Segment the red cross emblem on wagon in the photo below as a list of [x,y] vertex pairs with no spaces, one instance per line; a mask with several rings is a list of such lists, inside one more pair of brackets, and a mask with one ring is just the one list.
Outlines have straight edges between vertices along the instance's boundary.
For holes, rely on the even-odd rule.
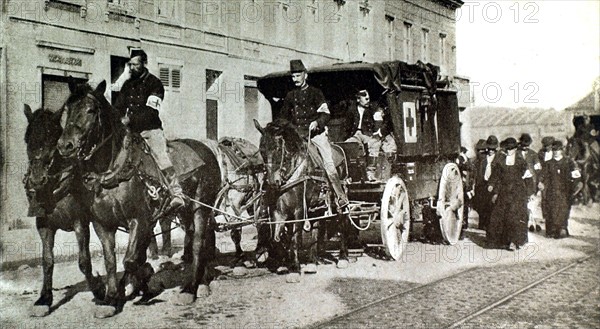
[[414,102],[403,102],[404,130],[405,143],[417,143],[416,115],[416,107]]

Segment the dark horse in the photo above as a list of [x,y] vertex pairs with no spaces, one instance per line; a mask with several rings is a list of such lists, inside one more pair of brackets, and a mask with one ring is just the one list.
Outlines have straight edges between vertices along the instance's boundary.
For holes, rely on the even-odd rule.
[[[269,123],[264,129],[255,119],[255,125],[262,135],[260,142],[260,151],[266,166],[266,182],[271,190],[267,196],[267,204],[270,208],[271,219],[274,224],[273,241],[279,242],[283,239],[283,246],[288,255],[290,276],[289,282],[296,282],[301,269],[298,254],[303,225],[305,230],[309,230],[313,227],[318,227],[318,234],[312,233],[317,242],[311,246],[309,254],[309,262],[304,273],[315,273],[319,261],[320,245],[326,233],[326,227],[335,228],[341,235],[341,244],[339,258],[337,265],[340,269],[348,266],[348,250],[346,242],[349,219],[342,214],[335,214],[333,196],[329,188],[324,196],[321,192],[323,187],[327,182],[323,172],[319,170],[307,152],[307,143],[298,133],[296,127],[286,120],[279,119]],[[324,204],[327,213],[332,215],[333,220],[322,220],[312,223],[301,219],[306,219],[309,209],[321,208]]]
[[62,131],[60,124],[61,111],[55,113],[41,108],[33,112],[29,106],[25,104],[24,113],[28,121],[25,137],[29,162],[27,173],[24,179],[25,187],[29,203],[29,216],[36,216],[36,227],[42,242],[43,285],[40,293],[40,297],[34,304],[32,311],[32,316],[44,316],[48,314],[53,301],[52,291],[54,258],[53,249],[56,230],[74,231],[78,242],[79,260],[79,268],[85,276],[89,287],[96,297],[103,296],[101,280],[93,276],[89,247],[90,232],[89,227],[89,221],[92,216],[85,204],[81,202],[85,197],[76,200],[72,193],[83,195],[87,194],[80,187],[73,184],[75,182],[73,168],[63,161],[56,150],[57,143]]
[[[91,210],[94,216],[93,225],[103,247],[107,277],[106,295],[102,303],[111,307],[99,309],[96,315],[100,317],[112,316],[121,309],[126,298],[123,294],[123,288],[127,282],[136,284],[134,291],[146,292],[151,268],[146,262],[146,250],[150,241],[150,235],[158,217],[163,215],[169,197],[157,166],[149,153],[146,145],[137,134],[131,134],[120,121],[120,116],[104,97],[107,82],[103,81],[94,89],[87,84],[79,85],[69,84],[71,94],[64,106],[66,113],[66,124],[58,143],[58,150],[65,158],[74,159],[83,172],[85,184],[95,192]],[[193,250],[193,276],[185,282],[180,293],[172,301],[177,304],[190,304],[195,300],[199,285],[203,288],[198,294],[205,295],[209,294],[207,268],[215,252],[215,234],[213,229],[211,209],[201,206],[197,203],[212,205],[221,184],[219,165],[212,151],[205,145],[197,141],[187,139],[170,142],[172,158],[185,194],[198,202],[186,202],[186,206],[177,212],[186,227],[193,228],[193,243],[185,242],[185,254]],[[120,226],[129,230],[128,247],[123,261],[125,271],[121,284],[117,284],[115,248],[115,232]]]
[[581,170],[582,178],[581,176],[582,183],[581,188],[575,191],[574,195],[581,203],[586,204],[593,202],[598,202],[600,199],[600,150],[598,142],[592,139],[587,140],[573,136],[567,140],[566,155],[575,161]]

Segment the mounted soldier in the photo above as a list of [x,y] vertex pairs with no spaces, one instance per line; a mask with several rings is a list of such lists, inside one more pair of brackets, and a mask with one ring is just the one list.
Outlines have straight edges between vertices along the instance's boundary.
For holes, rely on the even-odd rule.
[[340,209],[348,206],[349,202],[345,192],[343,188],[333,160],[332,149],[329,140],[326,126],[330,117],[330,112],[327,103],[323,94],[318,88],[308,85],[307,80],[308,74],[306,68],[301,60],[291,60],[290,65],[291,77],[296,88],[292,91],[288,92],[284,100],[281,117],[288,120],[297,127],[299,133],[303,138],[308,139],[316,146],[323,162],[323,166],[329,181],[338,199],[338,205]]
[[146,142],[158,166],[168,181],[171,198],[170,204],[168,209],[173,210],[183,206],[185,198],[172,162],[167,151],[167,141],[164,135],[159,115],[164,97],[164,88],[160,79],[149,72],[146,66],[148,62],[147,54],[142,49],[133,49],[130,53],[130,60],[127,64],[124,72],[114,85],[110,86],[112,91],[121,91],[115,103],[115,108],[120,111],[122,118],[122,123],[127,126],[132,133],[139,133]]

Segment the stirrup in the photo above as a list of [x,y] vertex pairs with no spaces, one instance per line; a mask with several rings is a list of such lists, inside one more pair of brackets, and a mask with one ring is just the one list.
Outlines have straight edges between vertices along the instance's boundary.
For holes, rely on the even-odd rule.
[[171,211],[176,210],[184,206],[185,206],[185,199],[181,196],[177,195],[173,195],[171,198],[168,208],[170,212]]

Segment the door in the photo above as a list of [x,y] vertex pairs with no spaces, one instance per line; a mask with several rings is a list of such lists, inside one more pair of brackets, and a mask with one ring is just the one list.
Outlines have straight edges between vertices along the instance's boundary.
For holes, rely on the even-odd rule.
[[206,101],[206,123],[207,139],[218,140],[218,100],[208,99]]

